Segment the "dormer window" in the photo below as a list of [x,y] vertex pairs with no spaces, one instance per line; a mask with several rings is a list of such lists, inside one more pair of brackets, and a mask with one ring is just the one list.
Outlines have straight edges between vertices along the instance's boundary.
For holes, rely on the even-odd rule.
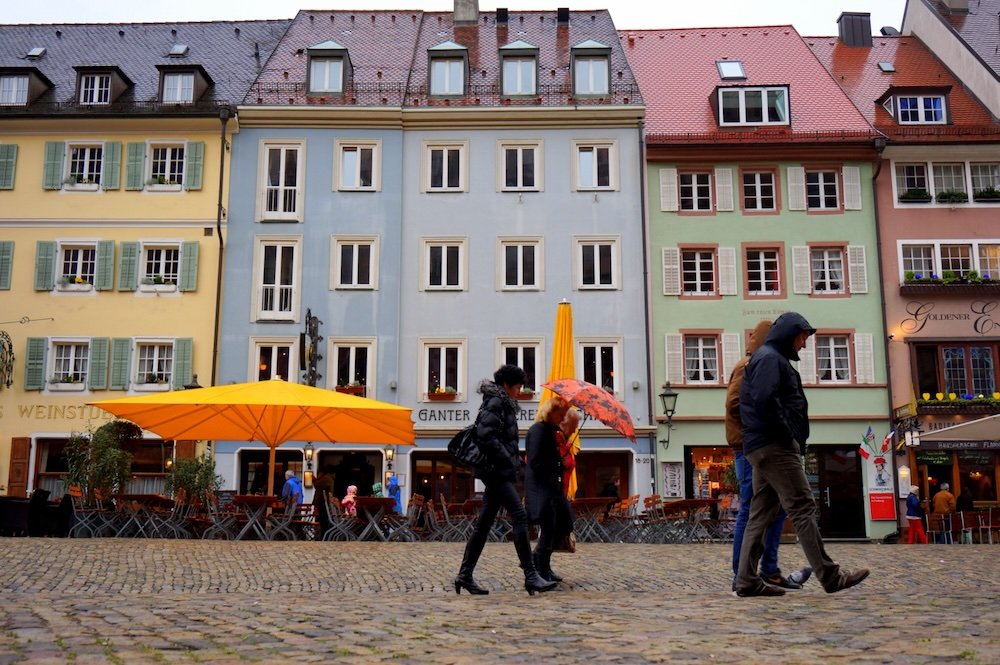
[[896,107],[898,111],[898,123],[903,124],[942,124],[946,122],[945,113],[945,99],[943,95],[898,95],[896,99]]
[[722,126],[745,125],[789,125],[788,100],[788,87],[780,87],[724,87],[718,89],[719,122]]
[[610,88],[610,72],[609,61],[611,48],[592,39],[573,47],[571,56],[573,76],[574,94],[583,96],[590,95],[604,95],[608,93]]
[[309,72],[308,89],[310,94],[339,94],[344,92],[350,76],[350,61],[345,47],[334,41],[329,40],[313,46],[308,49],[309,64]]
[[537,91],[537,47],[523,41],[516,41],[500,48],[500,53],[502,64],[502,95],[507,96],[534,95]]
[[207,72],[199,65],[157,65],[162,74],[161,81],[161,101],[166,104],[190,104],[196,102],[213,83]]
[[28,84],[29,78],[27,74],[22,75],[0,75],[0,105],[7,106],[22,106],[27,104],[28,88]]
[[81,76],[80,85],[80,104],[109,104],[110,100],[111,78],[110,74],[85,74]]
[[466,47],[451,41],[447,41],[428,49],[429,59],[429,86],[430,94],[436,96],[460,96],[465,94],[466,65],[468,57],[468,51]]

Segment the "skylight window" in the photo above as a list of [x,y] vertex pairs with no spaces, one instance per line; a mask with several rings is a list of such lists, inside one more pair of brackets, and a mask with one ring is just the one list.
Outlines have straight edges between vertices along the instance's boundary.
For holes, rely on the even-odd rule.
[[722,80],[743,79],[747,78],[741,61],[737,60],[721,60],[716,62],[720,77]]
[[185,44],[174,44],[171,48],[168,55],[171,57],[182,57],[187,55],[188,50],[188,46]]
[[896,71],[893,63],[886,61],[880,61],[878,64],[879,69],[883,72],[890,73]]
[[46,47],[33,47],[26,55],[27,58],[32,59],[38,59],[44,56],[46,52]]

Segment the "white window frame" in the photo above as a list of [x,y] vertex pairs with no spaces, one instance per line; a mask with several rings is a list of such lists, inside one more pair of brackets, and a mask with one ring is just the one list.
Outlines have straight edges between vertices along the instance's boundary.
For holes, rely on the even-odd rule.
[[[58,241],[57,247],[55,283],[56,291],[93,291],[96,280],[98,244],[96,240],[80,239]],[[85,261],[78,257],[72,259],[67,256],[67,252],[80,252],[91,251],[93,258],[89,261]],[[65,281],[66,277],[83,278],[83,282]],[[76,266],[71,272],[66,272],[66,265],[70,262]],[[81,270],[83,264],[89,264],[90,270]]]
[[[743,252],[747,295],[757,297],[777,297],[785,292],[785,286],[782,282],[783,276],[783,253],[780,247],[762,246],[746,247]],[[775,266],[777,289],[767,289],[763,288],[756,290],[752,289],[751,282],[758,281],[762,287],[766,285],[766,268],[771,259],[760,256],[755,262],[753,269],[751,269],[751,260],[749,256],[749,252],[757,252],[761,254],[774,252],[775,256],[773,260]],[[750,277],[753,273],[756,277]]]
[[[464,338],[421,338],[419,340],[419,356],[416,392],[421,402],[431,402],[427,397],[429,387],[425,382],[425,378],[429,378],[429,353],[432,348],[444,349],[450,347],[457,347],[456,362],[456,369],[457,385],[452,386],[456,391],[456,401],[466,401],[467,384],[466,380],[468,351],[468,341]],[[442,389],[448,385],[441,385]]]
[[[809,263],[810,287],[813,294],[818,295],[834,295],[847,293],[848,260],[846,254],[846,248],[839,246],[828,247],[816,246],[809,246]],[[841,277],[839,288],[818,288],[816,284],[830,285],[833,281],[831,277],[831,263],[839,258]],[[817,281],[817,270],[821,271],[821,278]],[[822,253],[821,257],[816,255]]]
[[[469,157],[469,141],[424,141],[423,146],[422,175],[423,193],[452,193],[468,191],[469,169],[468,163]],[[448,186],[450,172],[448,166],[447,151],[458,150],[459,186]],[[434,151],[446,151],[442,156],[442,178],[440,187],[432,187],[432,169],[433,155]]]
[[[851,355],[852,340],[850,335],[845,333],[820,333],[815,334],[812,346],[814,355],[816,383],[824,385],[835,384],[853,384],[852,374],[854,370]],[[831,373],[831,378],[825,379],[821,377],[821,349],[824,349],[826,343],[825,350],[830,353]],[[839,347],[846,350],[846,367],[837,364],[834,350]],[[836,378],[838,373],[846,373],[846,378]]]
[[[465,74],[466,70],[464,57],[433,57],[430,61],[430,71],[429,92],[430,96],[464,96],[466,87]],[[457,83],[454,77],[458,74]]]
[[[723,381],[722,374],[722,346],[720,334],[701,334],[689,333],[682,336],[683,367],[682,368],[685,385],[718,385]],[[689,342],[696,342],[697,362],[698,366],[696,370],[698,378],[689,378],[688,362]],[[710,348],[714,351],[715,373],[715,379],[705,378],[705,374],[709,371],[707,363],[709,359],[706,352]]]
[[[718,88],[718,118],[720,126],[759,126],[763,125],[780,126],[790,125],[789,102],[789,90],[787,86],[727,86]],[[748,92],[760,93],[762,102],[762,119],[758,121],[747,121],[747,109],[746,96]],[[768,101],[771,92],[778,92],[783,94],[783,107],[780,112],[783,113],[783,119],[770,120],[768,110],[769,106]],[[739,106],[739,121],[727,121],[724,117],[724,97],[730,96],[735,93]]]
[[[719,261],[717,249],[709,247],[685,247],[680,249],[680,272],[681,294],[686,297],[713,297],[719,294]],[[685,267],[686,259],[685,254],[694,252],[700,255],[705,253],[709,254],[712,273],[712,282],[710,290],[689,290],[689,286],[697,287],[703,285],[700,275],[705,257],[701,256],[693,257],[696,262],[696,271],[698,275],[695,280],[691,281],[684,278],[688,271]]]
[[[157,292],[173,292],[177,291],[182,271],[183,260],[182,251],[182,242],[171,239],[169,240],[146,240],[140,241],[140,245],[136,271],[140,291]],[[148,267],[151,260],[147,254],[154,251],[164,252],[177,251],[176,270],[172,274],[165,270],[149,273]],[[162,256],[154,261],[163,269],[165,260]],[[156,275],[162,279],[158,284],[155,279]]]
[[617,398],[624,389],[622,341],[622,337],[577,337],[576,342],[576,358],[577,376],[589,381],[603,373],[603,367],[600,363],[600,352],[595,353],[595,360],[597,364],[595,377],[590,377],[584,361],[586,349],[590,347],[597,349],[608,347],[612,347],[612,362],[614,366],[611,370],[612,392]]
[[[176,370],[175,340],[171,338],[142,338],[132,338],[132,348],[130,368],[130,383],[133,390],[137,392],[165,392],[171,389]],[[142,348],[152,348],[156,350],[156,356],[152,359],[158,365],[164,362],[169,363],[170,370],[166,372],[166,378],[161,381],[150,382],[140,379],[140,352]],[[160,349],[164,347],[170,347],[170,359],[163,359],[159,357]],[[146,372],[146,375],[153,374],[162,374],[158,372]]]
[[[468,282],[468,238],[460,236],[450,236],[446,237],[420,237],[420,277],[421,291],[466,291]],[[451,247],[458,247],[458,284],[451,285],[445,284],[431,284],[431,253],[434,248],[448,248]],[[448,269],[446,253],[442,252],[442,279],[444,280]]]
[[0,77],[0,106],[23,106],[27,105],[28,92],[29,86],[29,75],[25,74],[2,74]]
[[[302,264],[303,240],[302,236],[274,235],[259,235],[254,238],[254,260],[252,292],[251,322],[264,321],[298,321],[303,287],[302,282]],[[293,282],[290,286],[290,307],[288,312],[262,310],[264,298],[263,293],[264,251],[267,246],[292,247],[294,251],[292,274]],[[276,305],[280,302],[280,285],[274,285],[275,293],[273,297]]]
[[[774,212],[778,207],[777,174],[772,170],[757,170],[749,169],[742,172],[740,196],[743,206],[743,210],[753,212]],[[770,207],[764,206],[764,198],[770,198],[773,203]],[[768,176],[771,180],[770,184],[762,182],[761,176]],[[755,207],[748,207],[746,203],[748,199],[754,201]],[[769,196],[763,193],[766,187],[770,187],[771,192]],[[747,197],[747,187],[752,187],[752,195]],[[754,180],[748,184],[747,180],[749,175]]]
[[[969,166],[971,185],[973,196],[978,192],[991,187],[995,189],[1000,189],[1000,162],[996,161],[984,161],[970,161]],[[984,173],[983,170],[989,171]]]
[[[524,55],[512,56],[502,56],[502,95],[506,97],[523,96],[529,96],[537,94],[537,60],[535,56]],[[509,69],[508,65],[515,65]]]
[[547,379],[548,366],[544,357],[544,339],[539,337],[526,338],[520,337],[502,337],[497,339],[497,357],[494,365],[499,366],[507,363],[507,349],[515,350],[517,360],[513,364],[523,368],[524,349],[530,349],[534,351],[535,372],[534,385],[524,385],[524,389],[531,389],[534,393],[533,400],[537,400],[542,390],[541,386]]
[[[711,171],[680,171],[678,175],[678,195],[679,211],[686,213],[709,212],[713,211],[714,190],[713,175]],[[708,190],[707,194],[703,195],[699,193],[706,186]],[[685,203],[689,203],[691,207],[685,207]],[[685,179],[690,181],[685,183]]]
[[[147,141],[146,152],[148,156],[145,166],[145,175],[146,189],[153,191],[182,191],[186,177],[187,140],[181,139],[176,141],[167,141],[163,140]],[[166,150],[171,152],[166,161],[167,165],[172,162],[180,164],[180,179],[170,179],[168,175],[163,177],[168,181],[164,183],[159,183],[159,177],[153,173],[157,150]]]
[[[508,140],[502,139],[497,141],[497,191],[512,192],[534,192],[543,191],[543,176],[544,172],[542,144],[542,140]],[[523,185],[523,154],[524,150],[534,150],[534,184],[530,186]],[[511,186],[506,183],[506,159],[508,150],[517,150],[517,160],[518,164],[517,175],[517,184]]]
[[[899,94],[894,97],[894,107],[896,111],[896,119],[898,123],[903,125],[914,124],[946,124],[948,116],[947,101],[945,95],[921,95]],[[901,101],[904,99],[915,99],[917,104],[915,111],[919,117],[917,120],[903,118],[903,111]],[[941,102],[941,117],[938,119],[933,118],[927,119],[927,112],[933,110],[924,108],[925,101],[938,98]]]
[[[334,181],[333,188],[338,191],[376,192],[381,190],[381,163],[382,143],[381,139],[343,140],[334,141]],[[361,153],[366,150],[371,150],[371,185],[363,185],[361,177]],[[345,163],[345,154],[351,151],[356,151],[355,164],[351,165],[350,169],[353,173],[348,174],[348,167]],[[352,175],[356,184],[348,184],[344,182],[347,175]]]
[[163,78],[162,102],[168,104],[191,104],[194,100],[194,82],[195,76],[193,71],[191,72],[164,72]]
[[574,75],[573,80],[575,95],[587,96],[608,95],[610,85],[610,58],[606,55],[578,55],[573,58]]
[[[282,140],[262,139],[259,144],[258,157],[258,188],[257,221],[289,221],[302,222],[304,218],[305,197],[304,197],[306,154],[305,140]],[[269,194],[268,173],[269,156],[272,150],[280,150],[280,170],[279,181],[283,180],[283,175],[287,166],[287,154],[292,151],[296,152],[296,181],[294,186],[278,185],[274,188],[278,196],[279,210],[267,211]],[[290,192],[294,192],[295,210],[290,212],[280,210],[283,199]]]
[[[598,236],[573,236],[574,250],[574,285],[576,290],[619,290],[621,286],[621,241],[620,236]],[[610,245],[611,275],[611,283],[603,283],[598,281],[593,284],[584,283],[585,251],[589,248],[601,247]],[[595,274],[599,272],[599,266],[595,264]]]
[[[76,191],[99,191],[101,183],[105,156],[105,142],[70,141],[66,142],[63,181],[64,189]],[[73,175],[74,161],[82,163],[84,168],[82,173]],[[78,150],[86,152],[74,160],[74,154]],[[98,150],[101,152],[99,158],[93,153]]]
[[[252,382],[274,378],[279,378],[290,383],[299,383],[300,369],[299,371],[298,346],[299,342],[298,337],[260,336],[251,336],[249,340],[249,352],[247,381]],[[281,377],[274,372],[276,368],[275,359],[275,350],[279,347],[288,347],[288,366],[289,376]],[[265,379],[260,379],[260,350],[265,347],[271,349],[271,360],[269,376]]]
[[[366,349],[367,360],[364,367],[365,379],[365,397],[374,399],[377,380],[377,337],[335,337],[329,339],[326,355],[328,359],[326,371],[329,378],[328,385],[332,387],[338,385],[339,355],[339,349],[347,349],[349,357],[348,364],[348,371],[352,377],[357,377],[357,349]],[[353,384],[356,378],[347,384]]]
[[[496,260],[497,272],[497,289],[503,291],[539,291],[544,290],[544,236],[500,236],[497,240],[497,256]],[[518,277],[518,284],[508,284],[506,277],[506,251],[508,247],[517,247]],[[523,264],[524,250],[527,246],[534,250],[534,275],[535,279],[533,283],[523,283]]]
[[[344,92],[344,57],[310,56],[309,61],[309,94],[340,93]],[[336,72],[336,80],[332,82],[331,75]],[[317,86],[318,82],[322,84]]]
[[[833,168],[827,169],[806,169],[805,174],[805,197],[807,210],[814,211],[838,211],[842,209],[840,192],[841,184],[840,182],[841,178],[839,171]],[[809,194],[810,180],[810,176],[817,176],[818,180],[816,184],[820,187],[819,200],[819,205],[812,205],[811,200],[814,195]],[[829,195],[825,191],[826,187],[830,184],[825,177],[832,174],[833,180],[835,204],[829,207],[826,200]]]
[[[600,140],[596,141],[576,140],[572,142],[572,160],[575,191],[617,191],[619,187],[618,140]],[[600,184],[597,154],[599,150],[608,150],[608,184]],[[584,164],[582,158],[585,152],[593,153],[589,165]],[[583,171],[587,171],[588,184],[584,184],[584,175]]]
[[[899,159],[893,161],[891,172],[893,189],[896,197],[895,207],[912,207],[916,205],[948,207],[963,206],[982,206],[993,207],[997,205],[995,201],[976,201],[976,193],[990,186],[1000,189],[1000,161],[993,161],[986,159],[940,159]],[[899,197],[908,190],[905,186],[905,177],[901,177],[899,170],[907,168],[922,168],[925,186],[918,189],[924,189],[930,197],[930,201],[906,201],[900,202]],[[941,188],[942,175],[941,171],[943,167],[954,167],[960,169],[962,180],[960,188]],[[956,189],[965,193],[968,198],[965,203],[949,201],[941,202],[937,201],[937,195],[942,191]]]
[[1000,237],[994,238],[979,238],[975,239],[965,238],[931,239],[902,239],[897,241],[897,258],[900,284],[904,283],[906,268],[904,264],[904,249],[908,247],[931,247],[932,275],[923,274],[919,271],[913,271],[927,278],[933,275],[937,278],[941,278],[943,270],[942,246],[966,246],[970,247],[971,270],[977,271],[982,278],[988,273],[991,279],[997,279],[1000,275],[990,271],[988,266],[984,267],[982,263],[983,256],[980,247],[1000,246]]
[[106,72],[89,72],[80,74],[80,90],[79,103],[85,105],[108,105],[111,101],[111,74]]
[[[91,360],[90,356],[91,344],[91,339],[87,337],[54,337],[49,339],[48,346],[46,369],[46,390],[54,392],[82,392],[87,390],[91,369]],[[85,367],[78,381],[59,381],[58,378],[65,378],[65,374],[56,375],[57,355],[56,351],[58,346],[86,347],[86,357],[82,359]],[[75,367],[79,360],[75,351],[70,359]]]
[[[337,235],[331,237],[331,263],[330,290],[379,290],[379,271],[380,237],[376,235]],[[367,245],[370,251],[369,261],[370,271],[368,278],[370,283],[362,284],[358,282],[358,246]],[[342,249],[347,246],[354,247],[352,277],[354,281],[350,283],[342,282]]]

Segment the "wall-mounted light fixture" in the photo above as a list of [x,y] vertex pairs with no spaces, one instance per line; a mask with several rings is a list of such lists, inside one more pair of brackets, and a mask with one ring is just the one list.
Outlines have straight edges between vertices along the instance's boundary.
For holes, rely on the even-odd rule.
[[387,465],[387,469],[391,471],[393,467],[393,463],[395,455],[395,449],[392,447],[388,447],[384,449],[385,458]]
[[672,428],[672,418],[676,411],[676,405],[679,394],[671,388],[669,381],[663,385],[663,391],[659,395],[666,419],[666,426],[665,438],[659,440],[665,450],[669,447],[670,439],[670,432]]
[[312,467],[315,454],[315,447],[311,442],[307,442],[304,447],[303,451],[306,463],[306,469],[303,475],[303,484],[305,488],[313,488],[313,472]]

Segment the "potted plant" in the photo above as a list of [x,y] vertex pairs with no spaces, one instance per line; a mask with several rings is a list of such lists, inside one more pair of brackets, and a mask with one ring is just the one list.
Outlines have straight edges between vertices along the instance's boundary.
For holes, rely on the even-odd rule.
[[899,194],[898,199],[900,202],[913,203],[926,203],[932,200],[930,193],[926,189],[915,188],[911,189],[908,189]]
[[936,201],[939,203],[964,203],[968,202],[968,195],[966,192],[959,190],[944,190],[936,194]]
[[108,499],[112,494],[125,492],[131,479],[132,455],[126,451],[126,446],[137,445],[142,438],[142,429],[127,421],[116,420],[86,434],[74,433],[69,439],[64,450],[68,472],[63,478],[64,486],[76,485],[80,487],[87,505],[97,505],[98,501]]
[[358,381],[355,381],[349,384],[343,383],[338,384],[334,389],[338,392],[359,396],[365,396],[366,390],[366,386]]
[[973,192],[973,199],[978,202],[1000,202],[1000,190],[996,187],[990,186]]
[[457,392],[455,388],[451,386],[436,386],[427,392],[427,398],[432,401],[450,401],[455,400],[457,396]]
[[532,387],[526,386],[522,386],[521,391],[517,395],[517,399],[522,400],[531,400],[535,398],[535,391]]
[[171,469],[165,478],[165,492],[177,501],[181,501],[185,503],[198,502],[203,506],[207,505],[209,493],[217,492],[223,486],[223,478],[215,473],[215,459],[197,458],[181,458],[176,460]]

